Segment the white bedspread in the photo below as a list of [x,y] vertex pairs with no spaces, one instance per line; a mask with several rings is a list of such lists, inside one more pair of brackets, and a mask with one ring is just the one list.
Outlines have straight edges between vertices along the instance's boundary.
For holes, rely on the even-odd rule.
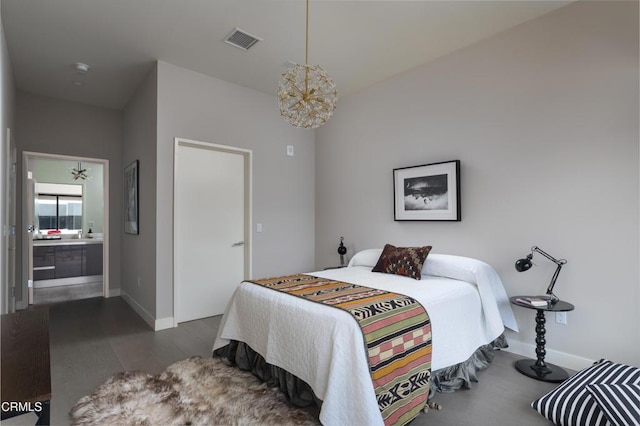
[[[358,325],[347,312],[244,282],[236,290],[223,317],[214,346],[214,350],[225,345],[231,340],[243,341],[265,358],[268,363],[281,367],[308,383],[323,403],[319,418],[324,425],[383,425],[377,404],[363,345],[363,337]],[[419,301],[426,308],[432,323],[432,371],[465,361],[479,347],[497,338],[504,330],[503,323],[511,328],[517,329],[509,303],[497,273],[487,264],[474,259],[429,255],[431,270],[425,265],[425,272],[431,273],[419,281],[389,274],[373,273],[368,265],[314,272],[309,274],[409,295]],[[446,275],[459,275],[468,281],[450,278]]]

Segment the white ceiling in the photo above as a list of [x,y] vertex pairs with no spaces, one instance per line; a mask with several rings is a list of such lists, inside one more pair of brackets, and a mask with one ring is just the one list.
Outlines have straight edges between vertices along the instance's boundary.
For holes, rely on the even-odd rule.
[[[305,0],[1,0],[1,15],[17,88],[29,92],[99,106],[121,109],[157,59],[266,93],[275,93],[286,60],[304,64]],[[563,6],[571,1],[514,0],[510,1],[399,1],[344,1],[312,0],[310,6],[309,63],[322,65],[336,82],[341,97]],[[235,26],[264,39],[247,52],[222,42]],[[85,76],[77,75],[72,65],[77,62],[87,63],[92,67]],[[73,86],[71,80],[81,80],[86,84],[81,87]]]

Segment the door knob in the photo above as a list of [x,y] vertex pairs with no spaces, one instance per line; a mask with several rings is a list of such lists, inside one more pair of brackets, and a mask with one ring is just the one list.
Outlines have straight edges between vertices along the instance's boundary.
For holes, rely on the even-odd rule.
[[232,247],[242,246],[244,245],[244,241],[241,241],[237,242],[233,244],[232,243]]

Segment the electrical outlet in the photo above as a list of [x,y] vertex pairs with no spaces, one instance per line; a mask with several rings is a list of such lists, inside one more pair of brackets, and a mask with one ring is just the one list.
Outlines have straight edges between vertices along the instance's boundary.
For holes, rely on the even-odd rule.
[[567,323],[567,312],[556,312],[556,323],[566,325]]

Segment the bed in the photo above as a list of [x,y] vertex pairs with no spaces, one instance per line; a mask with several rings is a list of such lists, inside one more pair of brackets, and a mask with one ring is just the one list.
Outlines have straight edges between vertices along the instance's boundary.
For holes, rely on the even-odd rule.
[[[266,362],[287,371],[307,383],[322,402],[319,418],[324,425],[384,425],[378,406],[363,345],[363,335],[358,325],[347,312],[288,295],[244,281],[238,286],[225,311],[213,349],[218,350],[235,341],[243,342],[263,357]],[[309,275],[385,290],[410,296],[418,301],[428,311],[432,328],[432,372],[465,362],[480,348],[499,338],[507,327],[517,332],[517,325],[506,293],[497,272],[489,265],[479,260],[464,257],[431,253],[425,261],[420,281],[397,275],[371,272],[383,249],[368,249],[355,254],[347,267],[313,272]]]

